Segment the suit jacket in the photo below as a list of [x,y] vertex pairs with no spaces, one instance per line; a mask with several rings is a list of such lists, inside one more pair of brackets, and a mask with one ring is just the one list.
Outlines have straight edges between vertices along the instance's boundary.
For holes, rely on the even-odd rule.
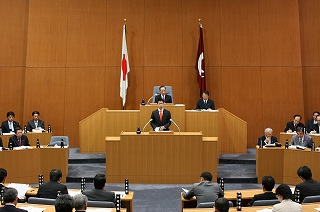
[[28,212],[27,210],[16,208],[15,206],[11,205],[5,205],[5,206],[0,208],[0,212]]
[[319,128],[318,124],[313,124],[312,129],[309,131],[313,131],[314,129],[318,134],[319,132]]
[[60,183],[56,181],[50,181],[41,185],[40,186],[37,193],[37,196],[41,198],[47,198],[56,199],[59,190],[61,193],[62,194],[68,194],[68,191],[66,185]]
[[205,104],[203,99],[199,99],[197,102],[196,107],[196,109],[205,109],[205,110],[209,109],[209,108],[213,110],[215,109],[215,105],[213,100],[212,99],[208,99],[207,102],[207,104]]
[[[3,121],[1,126],[2,132],[3,133],[10,133],[9,124],[8,126],[8,121],[6,120],[7,121]],[[13,121],[13,127],[14,129],[12,129],[13,131],[11,132],[15,132],[14,131],[15,128],[19,127],[20,127],[19,123],[15,121]]]
[[298,203],[291,201],[293,200],[288,199],[286,200],[284,200],[280,203],[274,205],[272,209],[273,212],[301,212],[302,210],[302,206]]
[[151,117],[152,121],[150,123],[153,130],[157,127],[164,126],[166,131],[168,131],[171,124],[170,118],[171,120],[171,114],[169,110],[163,109],[162,121],[160,121],[160,118],[158,109],[152,112]]
[[[30,120],[27,125],[27,131],[33,132],[31,131],[36,128],[34,121],[35,120]],[[38,120],[38,127],[42,127],[40,128],[45,129],[44,125],[44,121],[40,120]]]
[[115,193],[110,191],[107,191],[103,189],[97,189],[96,188],[92,189],[83,191],[83,194],[86,195],[89,201],[108,201],[116,203],[115,202]]
[[272,192],[268,191],[261,194],[258,194],[254,195],[253,199],[246,205],[248,206],[252,206],[255,201],[262,200],[270,200],[277,199],[276,194]]
[[[265,146],[266,144],[265,139],[266,141],[266,137],[264,136],[262,136],[258,138],[258,140],[257,145],[260,147],[262,141],[262,146]],[[278,141],[276,137],[274,136],[272,136],[271,139],[271,144],[277,143]]]
[[315,124],[313,119],[311,119],[307,121],[306,126],[306,130],[309,134],[311,130],[312,131],[314,127],[314,123]]
[[300,193],[300,204],[306,196],[311,196],[320,195],[320,182],[318,182],[314,180],[310,179],[311,180],[306,180],[306,181],[301,183],[297,185],[295,189],[299,189]]
[[186,199],[189,199],[193,197],[194,196],[196,196],[197,200],[197,205],[204,202],[214,202],[218,197],[222,197],[224,196],[224,192],[222,191],[220,187],[217,183],[213,183],[208,181],[204,181],[202,182],[193,184],[193,186],[191,190],[187,193],[183,193],[183,197]]
[[312,146],[313,141],[311,136],[305,134],[303,137],[302,141],[304,142],[302,143],[299,142],[299,138],[298,135],[294,135],[292,138],[290,145],[298,145],[306,147],[311,148]]
[[[172,103],[172,99],[170,95],[166,94],[165,97],[165,98],[164,102],[167,103]],[[162,98],[161,95],[157,95],[155,98],[155,102],[153,103],[157,103],[158,101],[158,100]]]
[[304,128],[304,124],[300,122],[297,126],[296,125],[295,127],[293,122],[288,122],[284,130],[284,132],[287,132],[290,128],[292,131],[296,131],[297,127],[301,127]]
[[0,147],[3,147],[3,142],[1,136],[0,139]]
[[[10,142],[12,142],[12,146],[15,147],[19,147],[19,144],[18,139],[16,135],[12,135],[14,136],[11,136],[8,142],[8,146],[9,148]],[[22,134],[21,140],[22,146],[30,146],[29,141],[27,136],[23,135]]]

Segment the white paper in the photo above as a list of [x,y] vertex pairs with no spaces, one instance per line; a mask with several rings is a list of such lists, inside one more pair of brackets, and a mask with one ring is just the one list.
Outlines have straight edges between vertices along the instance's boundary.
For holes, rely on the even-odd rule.
[[320,211],[320,208],[314,208],[315,210]]
[[29,212],[42,212],[47,208],[37,208],[30,206],[26,207],[18,207],[21,209],[27,210]]
[[190,192],[189,191],[188,189],[182,188],[182,190],[186,193]]
[[294,194],[295,188],[290,188],[292,193],[293,194]]
[[111,209],[101,209],[103,208],[99,209],[90,209],[90,208],[85,211],[87,212],[97,212],[95,211],[104,212],[110,212],[113,210]]
[[36,129],[32,129],[32,132],[35,133],[42,133],[42,128],[41,128],[37,130]]
[[9,132],[11,133],[3,133],[3,135],[14,135],[16,133],[13,132]]
[[272,209],[267,208],[265,209],[257,210],[257,212],[272,212]]
[[155,132],[159,132],[160,131],[160,127],[156,127],[154,130]]
[[76,195],[81,193],[81,191],[80,190],[76,190],[72,189],[74,190],[68,190],[69,195],[73,197]]
[[12,183],[11,183],[7,186],[10,187],[15,188],[18,192],[18,196],[19,198],[23,198],[25,195],[27,190],[29,190],[29,184]]
[[122,198],[126,196],[125,192],[117,191],[113,192],[116,194],[114,195],[120,194],[120,198]]

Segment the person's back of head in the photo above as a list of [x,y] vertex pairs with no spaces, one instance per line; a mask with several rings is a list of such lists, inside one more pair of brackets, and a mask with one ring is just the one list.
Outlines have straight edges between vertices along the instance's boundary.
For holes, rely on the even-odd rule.
[[3,198],[4,203],[14,203],[12,204],[16,205],[18,201],[18,191],[14,188],[8,187],[4,189]]
[[262,179],[262,184],[264,188],[265,191],[272,191],[272,189],[273,189],[275,185],[275,181],[273,177],[271,176],[264,176]]
[[276,193],[278,196],[281,195],[283,200],[290,199],[292,199],[292,192],[289,186],[285,184],[281,184],[277,187],[276,192]]
[[62,177],[62,173],[60,169],[52,169],[50,172],[50,181],[59,181]]
[[2,168],[0,168],[0,183],[4,183],[7,176],[7,172],[6,169]]
[[298,168],[297,173],[298,176],[303,179],[306,180],[312,179],[312,173],[311,169],[307,166],[302,166]]
[[75,210],[86,210],[87,208],[87,204],[88,200],[87,196],[86,196],[82,194],[78,194],[76,195],[75,195],[73,199],[74,199],[74,204]]
[[94,178],[94,187],[97,189],[103,189],[105,185],[106,181],[106,177],[105,174],[97,174]]
[[74,207],[74,201],[72,197],[68,194],[62,194],[57,197],[55,203],[55,211],[58,212],[72,212],[72,211]]
[[209,172],[203,172],[200,177],[201,178],[203,178],[203,180],[208,181],[212,181],[212,174]]
[[216,212],[228,212],[229,210],[229,203],[227,199],[222,197],[215,200],[215,207],[214,207]]

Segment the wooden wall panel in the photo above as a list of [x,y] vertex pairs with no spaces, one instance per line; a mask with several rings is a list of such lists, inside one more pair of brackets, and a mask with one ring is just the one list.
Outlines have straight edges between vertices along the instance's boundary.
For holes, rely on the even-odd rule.
[[222,90],[223,108],[247,122],[248,136],[248,146],[252,147],[255,146],[257,137],[261,136],[262,120],[262,107],[261,78],[260,67],[222,67]]
[[1,48],[0,55],[0,66],[25,66],[26,56],[26,47],[27,37],[26,35],[28,23],[28,0],[2,0],[0,3],[0,44]]
[[319,14],[320,8],[320,1],[316,0],[309,0],[307,1],[303,0],[299,0],[300,27],[301,37],[301,50],[302,66],[320,66],[320,39],[319,41],[320,33],[320,18]]
[[124,19],[127,19],[126,35],[127,37],[127,44],[129,59],[130,66],[143,66],[144,53],[143,49],[144,43],[144,32],[145,28],[144,23],[144,0],[137,0],[133,1],[129,0],[120,0],[116,1],[112,0],[107,0],[107,9],[106,42],[106,66],[120,66],[121,59],[122,36]]
[[69,0],[68,26],[67,53],[67,67],[94,66],[105,66],[106,26],[106,0]]
[[301,66],[300,40],[299,19],[299,15],[298,0],[263,0],[259,2],[260,35],[261,53],[261,66]]
[[[104,86],[105,92],[105,103],[104,101],[105,108],[107,108],[111,110],[113,110],[118,109],[116,110],[122,109],[122,100],[120,97],[120,65],[116,67],[106,67],[105,82]],[[133,70],[129,72],[129,85],[128,90],[131,88],[131,77],[133,74],[134,70]],[[130,94],[127,90],[127,92],[128,99]]]
[[65,116],[64,133],[69,136],[70,144],[73,148],[79,146],[79,122],[86,117],[104,107],[105,95],[104,87],[105,81],[105,68],[66,68],[66,80],[65,103]]
[[274,135],[279,138],[279,132],[283,131],[287,122],[293,120],[293,114],[301,114],[303,118],[302,122],[305,122],[303,102],[304,102],[303,94],[303,90],[302,73],[301,67],[262,67],[261,70],[262,101],[263,109],[263,122],[264,126],[260,130],[262,136],[265,127],[271,127],[274,131]]
[[53,1],[48,0],[31,0],[29,4],[29,17],[28,32],[27,55],[27,67],[66,67],[66,54],[67,32],[68,3],[68,1],[64,0]]
[[260,57],[259,34],[259,19],[258,6],[259,2],[255,0],[244,0],[240,1],[236,0],[222,0],[221,3],[221,50],[222,66],[260,66]]
[[220,42],[220,0],[204,0],[200,3],[196,0],[184,0],[182,3],[183,12],[182,10],[183,22],[183,37],[182,35],[183,43],[183,66],[194,66],[196,62],[196,57],[198,46],[199,36],[200,36],[198,20],[200,17],[203,28],[203,32],[205,55],[205,60],[206,66],[217,66],[221,65]]
[[150,0],[145,0],[145,22],[144,45],[144,66],[182,66],[182,11],[181,4],[182,6],[182,0],[175,0],[177,1],[167,0],[158,1]]
[[[26,73],[24,91],[25,91],[24,100],[23,121],[23,125],[26,125],[28,121],[32,119],[31,112],[37,109],[40,113],[40,119],[44,120],[46,129],[48,129],[49,123],[52,127],[53,135],[64,135],[65,113],[65,99],[66,83],[65,76],[66,78],[65,68],[27,68]],[[66,119],[67,127],[69,121]]]

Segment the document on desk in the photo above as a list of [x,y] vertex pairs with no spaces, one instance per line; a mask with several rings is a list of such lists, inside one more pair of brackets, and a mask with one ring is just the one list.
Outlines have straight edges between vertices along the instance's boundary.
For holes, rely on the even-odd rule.
[[315,210],[320,211],[320,208],[314,208]]
[[21,209],[27,210],[29,212],[42,212],[47,208],[37,208],[30,206],[26,207],[18,207]]
[[[189,191],[188,189],[182,188],[182,190],[186,193],[190,192]],[[192,198],[196,199],[196,197],[194,195]]]
[[120,198],[122,198],[126,196],[125,192],[117,191],[113,192],[116,194],[114,195],[120,194]]
[[7,186],[10,187],[15,188],[18,192],[18,197],[20,198],[25,196],[27,190],[29,190],[29,185],[27,184],[13,183],[11,183]]
[[81,194],[81,191],[79,190],[69,190],[68,192],[71,197],[72,195],[72,197],[78,194]]
[[265,209],[257,210],[257,212],[272,212],[272,209],[271,208],[267,208]]

